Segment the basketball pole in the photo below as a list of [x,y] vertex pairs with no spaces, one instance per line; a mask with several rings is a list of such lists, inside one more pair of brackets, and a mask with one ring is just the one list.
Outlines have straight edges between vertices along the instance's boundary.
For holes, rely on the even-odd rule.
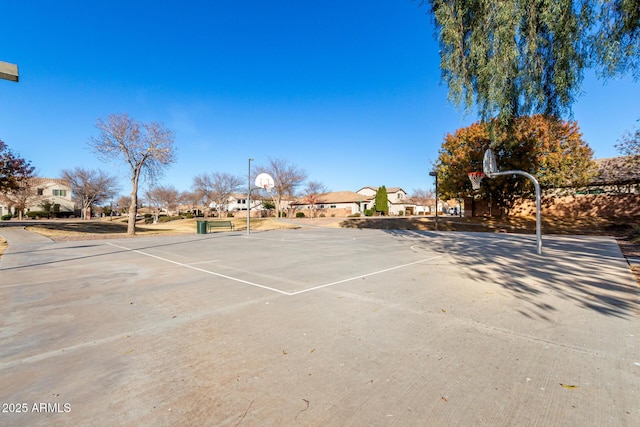
[[251,234],[250,233],[250,225],[251,193],[251,163],[254,159],[249,157],[248,162],[248,180],[247,207],[247,235]]
[[541,191],[540,186],[536,178],[532,175],[526,172],[518,170],[510,170],[512,171],[493,172],[487,175],[491,178],[501,175],[510,175],[515,174],[524,176],[532,181],[534,185],[536,193],[536,228],[537,250],[537,255],[542,255],[542,246],[541,223]]

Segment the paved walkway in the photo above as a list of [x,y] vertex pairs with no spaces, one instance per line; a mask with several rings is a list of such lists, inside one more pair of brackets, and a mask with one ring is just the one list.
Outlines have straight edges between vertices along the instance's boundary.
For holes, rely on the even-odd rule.
[[11,245],[21,244],[38,243],[43,243],[52,242],[52,240],[37,233],[28,231],[22,226],[0,226],[0,235]]

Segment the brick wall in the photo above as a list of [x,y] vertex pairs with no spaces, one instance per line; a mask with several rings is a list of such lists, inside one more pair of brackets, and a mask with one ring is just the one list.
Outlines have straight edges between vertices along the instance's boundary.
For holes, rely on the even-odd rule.
[[[628,216],[640,216],[640,194],[601,194],[599,195],[585,195],[556,197],[552,196],[543,196],[541,202],[543,215],[560,216],[600,216],[605,217]],[[465,216],[484,216],[489,215],[488,200],[472,200],[468,197],[465,201]],[[525,199],[516,202],[510,214],[516,216],[535,216],[535,199]],[[501,215],[494,205],[491,214],[495,216]]]

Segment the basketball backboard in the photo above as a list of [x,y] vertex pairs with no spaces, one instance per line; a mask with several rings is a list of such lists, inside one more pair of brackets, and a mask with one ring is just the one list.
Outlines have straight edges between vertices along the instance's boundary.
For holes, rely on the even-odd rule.
[[491,177],[493,174],[498,172],[496,160],[493,152],[490,148],[485,151],[483,162],[483,171],[486,176]]
[[266,190],[271,191],[275,185],[274,179],[268,174],[266,173],[261,173],[256,177],[255,182],[256,187],[262,188]]

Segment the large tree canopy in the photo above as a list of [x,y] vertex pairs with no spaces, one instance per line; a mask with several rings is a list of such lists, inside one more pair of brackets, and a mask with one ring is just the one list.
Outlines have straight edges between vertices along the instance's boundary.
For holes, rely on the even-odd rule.
[[562,117],[570,108],[579,90],[584,68],[593,65],[600,69],[605,77],[630,71],[636,79],[639,75],[640,31],[640,10],[636,0],[429,0],[435,21],[440,45],[442,77],[449,89],[450,101],[469,110],[475,105],[484,121],[494,117],[506,119],[537,113]]
[[519,177],[503,176],[483,180],[481,188],[478,193],[472,191],[467,174],[473,171],[482,171],[482,162],[485,150],[491,147],[496,155],[498,167],[502,170],[522,170],[535,176],[542,187],[547,189],[580,186],[585,184],[595,171],[592,160],[593,152],[584,140],[576,123],[547,118],[541,115],[515,119],[509,131],[491,132],[493,123],[479,122],[458,130],[453,134],[448,134],[443,142],[438,159],[439,191],[444,197],[455,198],[462,196],[479,195],[491,199],[508,212],[517,198],[531,196],[533,187],[528,180]]

